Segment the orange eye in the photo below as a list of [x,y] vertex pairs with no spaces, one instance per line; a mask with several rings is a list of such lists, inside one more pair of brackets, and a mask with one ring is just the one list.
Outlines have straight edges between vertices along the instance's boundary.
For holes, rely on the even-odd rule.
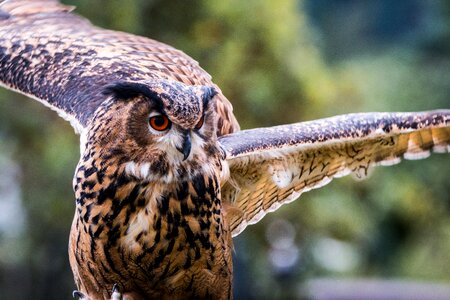
[[202,117],[199,121],[195,126],[195,129],[199,129],[203,126],[204,122],[204,116],[202,116]]
[[164,131],[170,128],[171,123],[167,117],[168,116],[160,115],[157,115],[150,117],[149,122],[150,126],[154,129],[158,131]]

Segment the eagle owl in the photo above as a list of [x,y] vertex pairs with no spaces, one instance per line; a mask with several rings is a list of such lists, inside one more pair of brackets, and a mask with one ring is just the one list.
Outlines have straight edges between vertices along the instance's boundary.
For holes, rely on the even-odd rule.
[[344,115],[309,122],[240,131],[230,103],[204,70],[192,59],[180,51],[151,39],[98,28],[71,12],[72,8],[51,0],[29,1],[4,1],[0,6],[0,82],[6,87],[30,96],[55,110],[73,125],[80,138],[81,155],[73,181],[76,205],[69,243],[70,262],[78,290],[74,294],[84,299],[214,298],[227,299],[231,297],[232,266],[232,237],[238,235],[248,225],[258,222],[264,215],[297,198],[301,193],[324,185],[334,178],[352,173],[365,174],[371,166],[395,164],[401,158],[425,158],[431,151],[448,153],[450,137],[450,110],[410,113],[373,113]]

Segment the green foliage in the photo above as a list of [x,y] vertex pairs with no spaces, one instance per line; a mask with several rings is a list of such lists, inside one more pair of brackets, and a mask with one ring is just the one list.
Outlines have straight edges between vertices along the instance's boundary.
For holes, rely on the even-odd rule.
[[[188,1],[135,0],[131,1],[68,0],[63,2],[78,6],[77,13],[87,17],[96,25],[151,37],[179,48],[199,61],[234,105],[235,112],[243,128],[281,124],[351,112],[370,111],[407,111],[448,108],[450,103],[450,6],[447,1],[441,0],[420,8],[422,23],[416,24],[405,35],[395,35],[389,39],[371,38],[370,27],[378,21],[366,14],[375,7],[349,1],[339,6],[337,1],[286,0],[278,1],[220,1],[216,0]],[[288,298],[297,295],[299,286],[310,278],[325,276],[369,277],[373,276],[442,281],[450,281],[450,221],[449,217],[450,171],[447,155],[435,155],[424,161],[404,162],[397,166],[375,170],[368,180],[355,183],[352,178],[338,179],[322,189],[306,193],[297,201],[266,217],[260,224],[250,227],[236,239],[236,297],[241,298]],[[2,89],[0,93],[0,188],[6,189],[4,176],[15,176],[20,196],[15,200],[22,209],[25,216],[24,229],[13,237],[5,235],[6,227],[0,227],[0,289],[4,299],[67,299],[74,287],[67,256],[67,241],[74,208],[71,180],[79,154],[78,140],[70,126],[39,104]],[[276,269],[270,259],[272,237],[267,235],[268,227],[279,219],[287,220],[295,229],[294,246],[299,252],[297,261],[287,269]]]

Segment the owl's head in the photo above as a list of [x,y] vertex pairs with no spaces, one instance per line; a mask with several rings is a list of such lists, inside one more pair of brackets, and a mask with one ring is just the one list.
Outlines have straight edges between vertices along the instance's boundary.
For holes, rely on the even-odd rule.
[[129,175],[148,180],[162,179],[168,181],[176,177],[197,172],[217,162],[220,152],[217,144],[215,106],[214,96],[217,94],[214,88],[205,86],[189,86],[179,82],[164,80],[155,80],[143,82],[121,82],[108,86],[103,93],[108,98],[96,112],[87,137],[86,151],[117,166],[122,166]]

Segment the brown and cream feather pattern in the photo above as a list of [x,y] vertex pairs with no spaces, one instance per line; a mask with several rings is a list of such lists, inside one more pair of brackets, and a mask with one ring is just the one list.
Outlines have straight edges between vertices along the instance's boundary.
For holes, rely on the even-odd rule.
[[231,203],[234,208],[230,214],[230,225],[234,235],[239,234],[247,225],[257,223],[266,213],[274,211],[282,205],[296,199],[304,192],[323,186],[335,178],[354,173],[358,177],[365,177],[371,168],[378,165],[392,165],[400,162],[401,158],[410,159],[420,159],[428,157],[432,151],[442,153],[449,152],[450,128],[449,110],[421,113],[370,113],[345,115],[302,123],[241,131],[228,136],[220,137],[219,141],[226,151],[230,170],[230,178],[222,189],[224,203]]
[[401,158],[412,159],[424,158],[432,152],[448,152],[450,140],[450,109],[416,113],[375,113],[353,114],[301,123],[240,131],[229,102],[198,63],[180,51],[154,40],[125,33],[97,28],[84,19],[72,13],[73,8],[51,0],[12,0],[0,3],[0,84],[36,99],[55,110],[72,123],[81,136],[81,155],[73,181],[76,200],[76,210],[71,231],[69,253],[76,284],[83,299],[110,299],[115,285],[127,300],[155,298],[202,298],[227,299],[231,297],[232,266],[231,258],[232,244],[231,238],[281,205],[296,199],[301,193],[324,185],[334,178],[353,173],[364,177],[372,166],[396,164]]
[[[117,284],[129,299],[168,298],[230,298],[232,265],[231,258],[231,233],[223,216],[220,187],[223,153],[217,146],[215,137],[216,131],[215,118],[210,118],[215,111],[214,103],[204,109],[205,123],[202,127],[202,134],[211,137],[210,141],[202,141],[200,149],[192,150],[192,160],[172,157],[150,139],[139,135],[139,130],[155,103],[149,103],[147,98],[141,96],[132,100],[111,98],[100,106],[88,128],[88,134],[74,180],[74,187],[77,204],[77,210],[74,218],[70,242],[70,256],[77,287],[91,299],[108,299],[113,285]],[[172,120],[179,118],[188,122],[183,114],[168,113]],[[170,112],[179,112],[176,104],[168,101],[165,106],[176,107]],[[159,99],[171,92],[175,85],[158,95]],[[125,120],[115,118],[116,114],[127,116]],[[159,88],[166,85],[157,82]]]
[[190,85],[201,85],[214,86],[218,92],[218,100],[217,109],[220,134],[232,133],[240,128],[232,113],[232,106],[211,80],[211,76],[199,66],[197,62],[179,50],[162,43],[147,38],[125,33],[97,28],[88,21],[70,12],[74,7],[65,6],[53,1],[6,1],[0,8],[3,13],[0,19],[0,68],[5,71],[0,73],[0,81],[8,87],[39,99],[58,111],[79,127],[84,127],[104,98],[102,94],[102,87],[121,80],[134,81],[143,81],[153,79],[171,79]]

